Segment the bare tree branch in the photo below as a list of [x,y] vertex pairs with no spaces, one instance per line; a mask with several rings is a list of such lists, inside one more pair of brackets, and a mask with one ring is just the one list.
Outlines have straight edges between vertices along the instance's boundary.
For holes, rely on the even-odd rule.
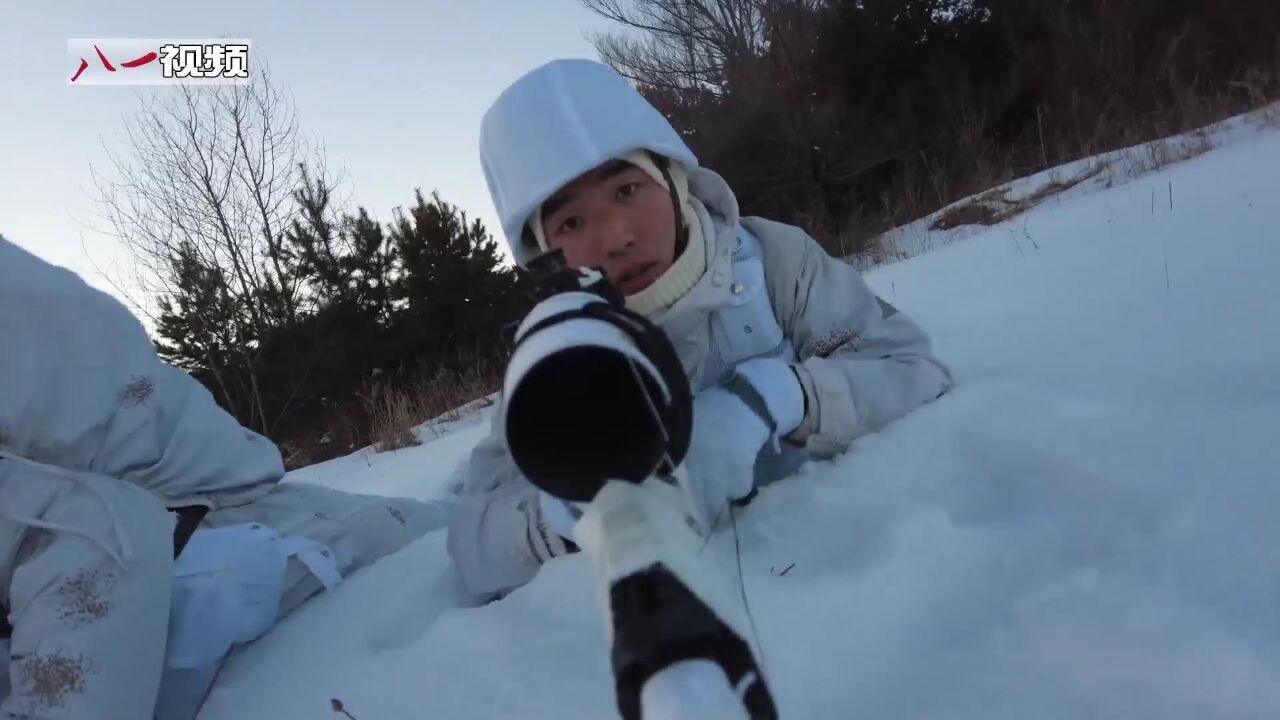
[[591,39],[602,59],[623,75],[643,85],[672,90],[708,90],[721,93],[725,88],[727,67],[746,61],[766,49],[765,15],[772,0],[580,0],[581,4],[592,12],[621,26],[621,32],[595,34]]
[[[108,152],[109,173],[93,172],[100,216],[134,261],[135,282],[146,298],[130,298],[155,322],[157,302],[180,297],[192,271],[217,286],[207,308],[187,308],[190,321],[197,322],[204,336],[184,339],[202,352],[230,408],[238,391],[251,398],[253,423],[265,431],[269,425],[258,380],[259,342],[275,324],[296,318],[302,280],[287,269],[285,233],[299,213],[294,193],[317,150],[299,137],[299,118],[290,96],[273,84],[265,66],[249,85],[200,88],[181,86],[174,93],[144,98],[140,110],[126,121],[127,150],[123,155]],[[239,390],[228,386],[225,364],[230,359],[246,370],[232,375],[248,385]],[[323,159],[315,163],[324,178]]]

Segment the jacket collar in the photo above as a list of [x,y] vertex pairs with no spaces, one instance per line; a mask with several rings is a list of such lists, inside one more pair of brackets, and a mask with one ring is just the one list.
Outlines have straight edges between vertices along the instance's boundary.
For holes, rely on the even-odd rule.
[[698,168],[689,175],[690,201],[703,224],[707,267],[701,279],[679,300],[669,308],[651,318],[668,334],[676,348],[687,374],[693,374],[704,360],[709,344],[707,319],[711,312],[725,304],[731,295],[733,253],[738,245],[739,219],[738,203],[731,189],[723,178],[707,168]]

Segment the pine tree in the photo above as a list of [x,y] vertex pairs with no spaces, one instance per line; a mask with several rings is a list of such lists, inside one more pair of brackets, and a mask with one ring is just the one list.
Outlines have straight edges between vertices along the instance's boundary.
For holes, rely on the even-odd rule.
[[[501,352],[500,329],[528,309],[528,285],[502,261],[497,245],[481,223],[433,193],[428,200],[419,191],[409,212],[397,211],[395,221],[384,228],[363,207],[340,218],[334,210],[332,188],[304,170],[294,197],[298,211],[280,237],[268,244],[266,280],[253,293],[254,317],[227,291],[222,269],[203,264],[196,252],[181,252],[172,260],[177,292],[160,299],[157,350],[169,361],[195,375],[241,422],[318,459],[368,441],[370,405],[367,396],[372,378],[380,384],[410,383],[443,367],[457,370],[472,358],[494,368]],[[329,443],[327,423],[344,425],[342,441]]]
[[399,212],[389,231],[397,250],[399,273],[390,288],[394,303],[401,309],[395,315],[403,343],[441,358],[462,351],[479,351],[483,356],[497,351],[501,328],[523,308],[527,287],[515,271],[503,266],[498,247],[479,220],[469,221],[465,213],[433,193],[429,202],[418,191],[415,204],[407,213]]

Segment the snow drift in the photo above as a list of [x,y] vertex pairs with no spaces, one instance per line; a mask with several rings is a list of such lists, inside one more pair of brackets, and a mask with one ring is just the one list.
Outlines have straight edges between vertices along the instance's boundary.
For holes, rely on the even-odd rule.
[[[1280,130],[1262,123],[1272,112],[1234,120],[1207,134],[1218,148],[1163,168],[1117,163],[991,227],[929,231],[930,217],[889,238],[908,259],[868,272],[872,288],[923,324],[956,374],[958,389],[826,462],[810,463],[793,478],[768,487],[737,516],[745,589],[771,685],[785,718],[1280,718],[1280,564],[1271,553],[1280,540],[1280,208]],[[583,556],[554,560],[530,584],[497,603],[473,608],[449,568],[442,530],[382,561],[310,603],[231,659],[200,718],[333,718],[332,697],[360,720],[415,718],[598,718],[615,716],[604,631],[591,571]],[[485,416],[444,426],[422,447],[377,455],[363,453],[296,472],[290,480],[424,498],[446,496],[453,468],[488,429]],[[1015,200],[1053,180],[1079,177],[1086,161],[1011,185]],[[706,548],[720,562],[735,563],[733,530],[726,527]]]

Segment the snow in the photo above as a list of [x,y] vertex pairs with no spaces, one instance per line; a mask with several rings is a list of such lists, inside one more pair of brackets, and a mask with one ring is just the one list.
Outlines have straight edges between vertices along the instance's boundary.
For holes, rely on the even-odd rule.
[[401,450],[378,452],[372,447],[367,447],[349,455],[295,470],[286,477],[286,482],[310,482],[348,492],[429,499],[447,497],[447,490],[455,480],[455,471],[476,443],[486,435],[494,408],[492,397],[472,402],[450,415],[429,421],[416,429],[415,434],[422,445]]
[[[1280,126],[1280,102],[1257,112],[1235,117],[1193,132],[1161,139],[1071,162],[1022,178],[954,203],[930,215],[891,231],[881,238],[882,256],[891,259],[905,259],[986,231],[982,226],[968,225],[941,231],[932,228],[938,220],[957,207],[976,201],[1000,211],[1034,196],[1054,184],[1067,187],[1048,198],[1053,203],[1059,203],[1125,183],[1179,159],[1195,157],[1215,146],[1250,140],[1259,130]],[[1149,182],[1149,208],[1154,215],[1157,204],[1174,203],[1172,188]],[[874,259],[868,258],[858,264],[866,270]],[[1020,229],[1020,221],[1008,224],[1011,229]]]
[[[924,325],[957,375],[957,390],[870,437],[834,461],[809,463],[794,477],[770,486],[737,515],[745,587],[773,691],[785,718],[1259,718],[1280,716],[1280,533],[1280,287],[1280,131],[1244,118],[1215,131],[1215,150],[1157,170],[1083,183],[998,226],[939,234],[925,253],[867,273],[873,288]],[[231,659],[200,718],[329,718],[334,697],[357,719],[521,717],[596,718],[615,716],[603,621],[590,567],[581,555],[552,561],[531,584],[495,603],[475,608],[459,589],[444,550],[444,531],[433,533],[315,599]],[[420,447],[392,454],[360,455],[300,471],[291,478],[355,490],[440,498],[458,461],[488,430],[483,418],[472,418]],[[734,563],[733,531],[726,526],[707,547],[712,562]]]

